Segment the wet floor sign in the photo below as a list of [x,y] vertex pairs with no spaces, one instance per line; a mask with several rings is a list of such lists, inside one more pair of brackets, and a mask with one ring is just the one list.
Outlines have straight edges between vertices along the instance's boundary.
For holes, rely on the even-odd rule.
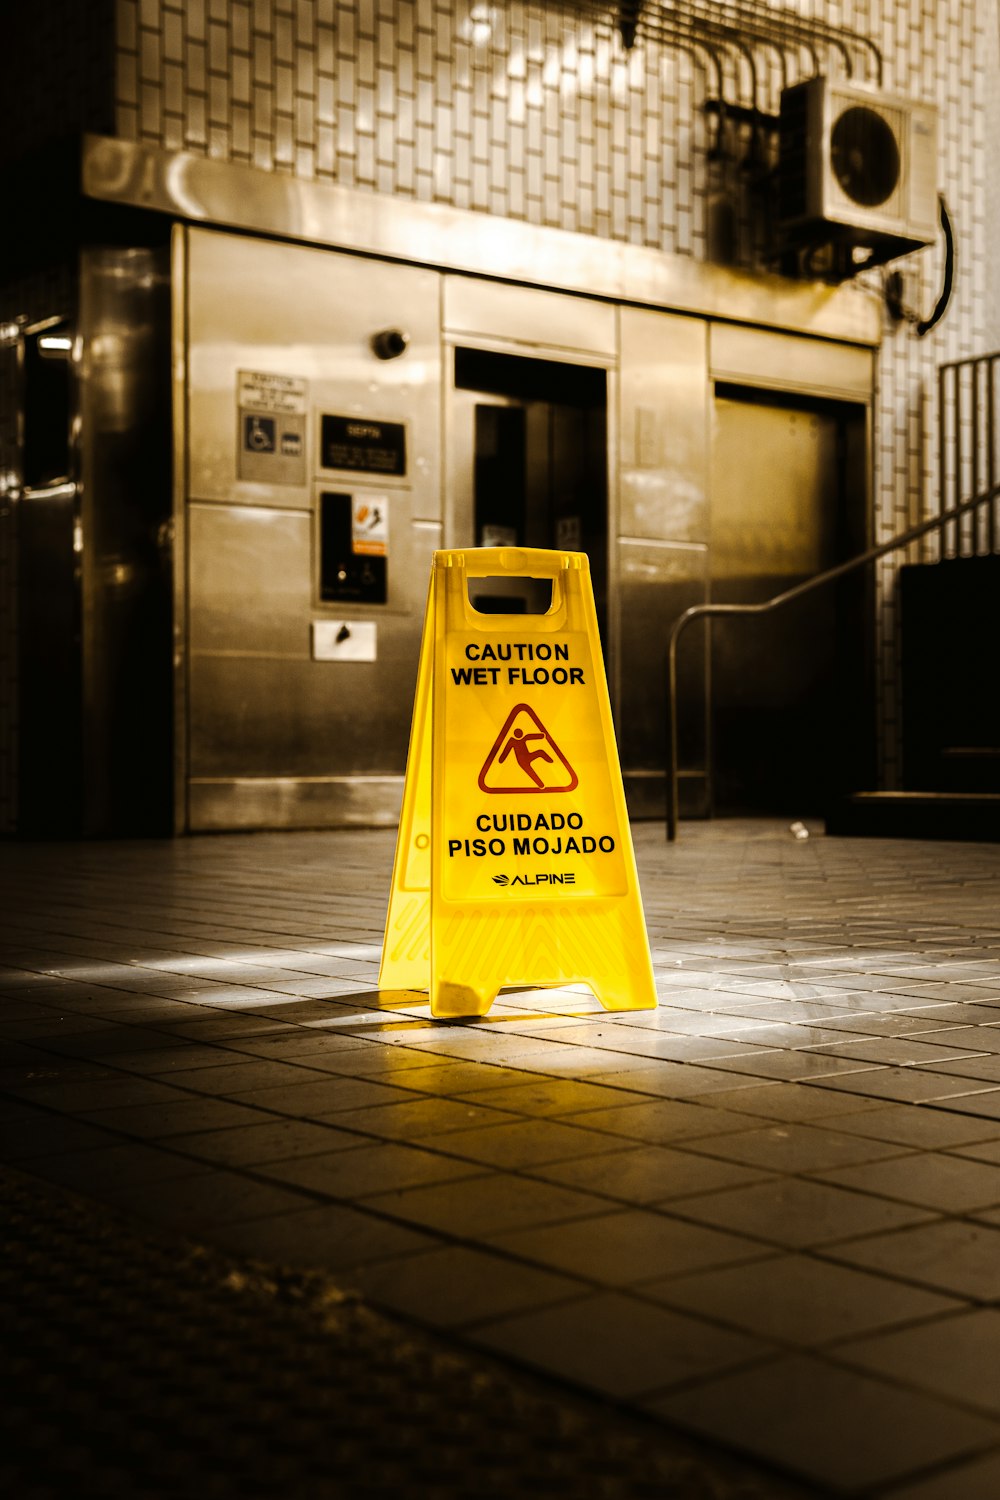
[[[445,1017],[484,1014],[502,987],[587,984],[608,1010],[652,1008],[656,998],[608,696],[587,559],[583,554],[497,547],[435,553],[422,642],[405,785],[379,984],[383,989],[429,989],[432,1014]],[[550,579],[552,602],[546,614],[485,614],[469,601],[469,579],[506,576]]]

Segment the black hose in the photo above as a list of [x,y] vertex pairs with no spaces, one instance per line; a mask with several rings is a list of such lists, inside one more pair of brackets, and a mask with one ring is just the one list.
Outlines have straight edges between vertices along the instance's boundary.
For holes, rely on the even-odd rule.
[[928,318],[919,322],[916,327],[916,335],[923,338],[942,318],[950,300],[954,281],[955,241],[953,226],[944,195],[939,193],[939,204],[940,220],[945,242],[945,262],[942,289],[933,311]]

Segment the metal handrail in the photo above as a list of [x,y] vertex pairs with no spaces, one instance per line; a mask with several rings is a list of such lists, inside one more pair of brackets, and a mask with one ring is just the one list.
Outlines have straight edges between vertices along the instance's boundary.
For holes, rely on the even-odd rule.
[[1000,483],[986,491],[852,558],[802,582],[768,600],[755,603],[708,603],[691,606],[678,617],[671,630],[668,647],[668,685],[669,747],[667,773],[666,833],[668,842],[676,840],[679,817],[678,809],[677,646],[681,634],[692,621],[701,618],[743,615],[756,615],[768,612],[891,552],[907,546],[922,536],[955,520],[978,506],[996,499],[1000,492]]

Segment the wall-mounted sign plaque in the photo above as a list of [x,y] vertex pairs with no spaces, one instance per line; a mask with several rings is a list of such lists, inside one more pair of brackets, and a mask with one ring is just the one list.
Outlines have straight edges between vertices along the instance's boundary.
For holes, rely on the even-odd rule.
[[308,385],[305,379],[266,372],[241,371],[237,372],[238,435],[237,444],[237,471],[239,479],[272,484],[302,485],[306,481],[306,432]]
[[326,469],[335,469],[403,476],[406,472],[406,435],[404,423],[328,414],[321,417],[321,466]]

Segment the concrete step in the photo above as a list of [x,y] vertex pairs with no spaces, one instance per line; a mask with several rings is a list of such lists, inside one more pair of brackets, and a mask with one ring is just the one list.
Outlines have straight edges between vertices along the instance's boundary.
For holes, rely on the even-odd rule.
[[890,792],[858,792],[843,798],[827,812],[826,833],[841,836],[898,837],[976,841],[1000,841],[1000,793],[920,791],[894,791]]

